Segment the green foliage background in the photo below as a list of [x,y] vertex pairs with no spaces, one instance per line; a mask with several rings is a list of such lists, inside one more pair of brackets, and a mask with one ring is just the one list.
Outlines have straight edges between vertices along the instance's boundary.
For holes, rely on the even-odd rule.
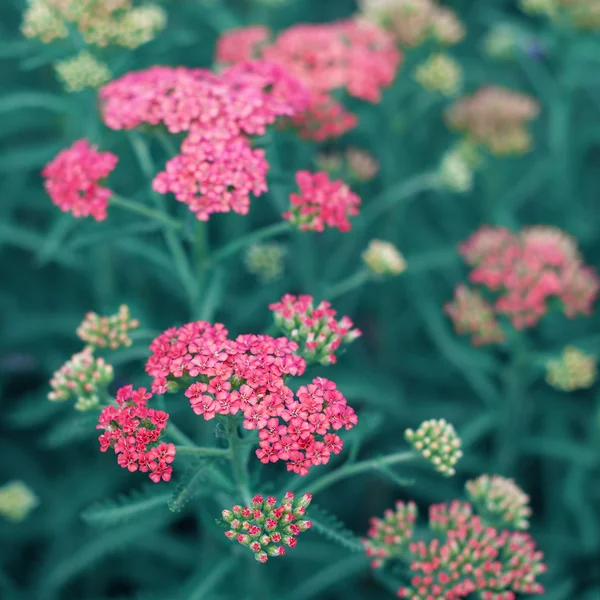
[[[239,254],[211,273],[200,306],[190,307],[157,231],[113,207],[104,223],[77,221],[59,212],[44,193],[39,171],[46,162],[75,139],[88,135],[121,157],[111,183],[122,194],[147,202],[149,188],[135,161],[126,135],[106,130],[99,121],[93,94],[64,94],[49,63],[65,49],[23,39],[18,29],[25,2],[6,0],[0,4],[0,402],[0,482],[21,478],[38,494],[41,504],[25,523],[0,523],[0,597],[7,600],[98,600],[107,598],[218,599],[387,598],[393,594],[375,580],[357,543],[371,515],[380,514],[398,498],[415,500],[422,506],[463,496],[464,481],[485,471],[513,476],[531,496],[534,509],[532,533],[548,557],[549,573],[543,578],[549,600],[600,599],[600,398],[598,388],[566,395],[545,386],[541,366],[536,381],[519,381],[504,352],[476,349],[455,335],[441,308],[466,274],[454,247],[483,223],[504,225],[553,224],[575,235],[589,264],[600,264],[600,39],[591,35],[570,37],[521,14],[512,0],[450,1],[466,24],[469,36],[451,52],[465,67],[465,89],[472,92],[480,83],[495,82],[536,95],[544,110],[534,125],[535,150],[522,158],[488,161],[470,194],[426,193],[396,206],[368,227],[348,233],[290,235],[285,276],[270,284],[260,284],[245,272]],[[172,493],[160,485],[131,504],[146,479],[119,469],[112,458],[98,452],[93,418],[45,401],[51,374],[80,346],[73,332],[87,310],[108,314],[125,302],[147,330],[158,331],[202,315],[223,322],[233,334],[266,331],[270,324],[267,305],[286,292],[310,293],[320,298],[360,268],[360,254],[371,237],[393,241],[413,266],[402,276],[340,294],[333,305],[356,321],[365,334],[326,376],[336,381],[362,419],[348,444],[360,456],[377,456],[403,447],[403,431],[427,418],[448,418],[464,439],[465,456],[454,479],[442,479],[424,464],[403,468],[401,477],[417,479],[415,486],[403,486],[378,473],[341,482],[316,498],[322,510],[338,515],[350,531],[331,541],[314,531],[304,534],[293,553],[262,566],[240,554],[213,523],[222,506],[207,483],[199,482],[198,496],[172,513],[166,504]],[[360,127],[332,146],[357,145],[370,150],[382,164],[377,179],[356,188],[367,207],[414,175],[434,168],[453,139],[440,118],[447,101],[418,90],[410,78],[411,65],[424,50],[416,50],[379,106],[359,105]],[[300,21],[326,21],[349,15],[356,9],[350,0],[293,0],[277,9],[243,0],[208,4],[195,0],[171,0],[164,3],[170,17],[167,29],[154,41],[122,57],[121,71],[156,64],[210,66],[217,32],[230,25],[262,22],[279,29]],[[262,225],[277,222],[296,168],[314,167],[314,147],[281,136],[276,147],[285,179],[252,204],[250,216],[216,215],[209,221],[208,242],[213,249]],[[571,343],[597,355],[600,350],[600,316],[583,319],[546,318],[529,339],[533,363]],[[547,46],[547,55],[540,59],[523,50],[510,61],[495,62],[483,55],[480,41],[491,25],[506,21],[519,25]],[[147,383],[143,370],[148,338],[114,358],[118,382]],[[187,220],[190,235],[196,223],[185,207],[170,199],[169,209]],[[172,402],[168,407],[175,419],[185,419],[187,408]],[[119,508],[106,502],[124,493],[131,497]],[[165,159],[159,148],[153,148],[157,162]],[[200,423],[205,435],[211,436],[210,425]]]

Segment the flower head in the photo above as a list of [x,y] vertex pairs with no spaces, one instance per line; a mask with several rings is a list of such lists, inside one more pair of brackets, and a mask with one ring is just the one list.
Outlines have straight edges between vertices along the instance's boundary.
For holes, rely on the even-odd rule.
[[112,74],[106,63],[100,61],[86,50],[83,50],[75,56],[54,63],[54,67],[58,77],[62,82],[67,92],[78,92],[88,88],[96,89],[108,82],[111,78]]
[[452,425],[448,423],[443,419],[424,421],[416,431],[408,428],[405,432],[405,438],[424,458],[434,466],[437,471],[446,476],[453,476],[455,472],[454,466],[462,456],[461,441]]
[[244,261],[247,270],[263,282],[268,282],[279,278],[283,272],[284,268],[284,262],[287,251],[282,245],[275,243],[266,243],[262,244],[254,244],[247,249]]
[[97,147],[89,144],[88,140],[82,139],[77,141],[69,148],[60,152],[55,158],[44,167],[42,175],[45,179],[45,188],[51,199],[63,212],[72,212],[75,218],[91,216],[98,221],[105,220],[108,201],[112,194],[111,190],[98,184],[114,170],[118,160],[117,156],[109,152],[98,152]]
[[462,85],[462,69],[459,63],[445,53],[436,53],[429,56],[427,60],[416,67],[414,75],[415,79],[421,86],[429,91],[439,92],[446,96],[454,96],[460,89]]
[[380,101],[382,88],[389,86],[394,79],[400,60],[400,55],[388,34],[374,24],[350,19],[324,24],[297,24],[285,30],[271,43],[266,43],[267,31],[259,27],[244,28],[225,33],[217,43],[217,58],[223,62],[232,63],[252,57],[261,58],[278,65],[302,82],[311,92],[308,108],[293,117],[293,122],[303,137],[320,140],[338,136],[355,126],[356,117],[344,109],[331,95],[334,90],[343,89],[350,95],[370,102]]
[[172,133],[187,132],[179,154],[169,160],[164,171],[157,174],[153,182],[153,189],[162,194],[172,192],[177,200],[186,204],[199,220],[207,220],[212,213],[233,211],[245,215],[249,209],[251,195],[259,196],[267,190],[266,176],[268,168],[264,150],[252,147],[250,136],[261,135],[279,118],[289,118],[307,107],[308,93],[301,83],[275,64],[259,61],[237,64],[218,76],[211,72],[200,69],[153,67],[144,71],[132,72],[110,83],[100,91],[105,124],[114,129],[131,129],[143,124],[154,126],[163,125]]
[[364,262],[370,270],[377,275],[398,275],[405,271],[407,267],[406,261],[402,255],[392,243],[374,239],[370,241],[368,248],[363,252],[362,257]]
[[492,305],[483,298],[478,290],[474,290],[463,284],[458,284],[455,289],[455,296],[453,301],[445,305],[444,310],[453,322],[455,330],[458,334],[469,334],[473,345],[478,346],[501,343],[505,342],[506,336],[495,315]]
[[286,294],[279,302],[269,305],[270,310],[274,311],[275,325],[291,339],[300,344],[300,352],[307,361],[325,364],[336,363],[335,353],[342,345],[350,343],[361,335],[361,331],[353,327],[353,323],[347,315],[336,321],[336,312],[328,301],[323,301],[315,307],[312,296],[307,295],[297,296]]
[[200,321],[168,330],[151,343],[152,354],[146,366],[147,372],[154,378],[152,386],[154,392],[161,393],[183,387],[194,413],[209,421],[220,415],[243,414],[243,428],[258,431],[260,443],[255,455],[265,464],[282,460],[287,462],[287,469],[301,475],[306,475],[311,466],[327,463],[331,453],[339,454],[344,443],[335,432],[341,429],[350,430],[359,420],[334,382],[321,378],[314,379],[311,384],[301,386],[295,394],[287,385],[287,376],[303,374],[306,364],[303,358],[297,355],[298,345],[283,337],[275,339],[265,335],[242,335],[230,341],[223,326]]
[[46,43],[69,36],[69,27],[74,27],[83,38],[86,44],[104,47],[113,45],[131,48],[135,48],[153,39],[166,25],[166,14],[162,8],[153,4],[135,7],[132,0],[112,0],[108,2],[104,0],[28,0],[28,8],[24,15],[22,30],[26,37],[37,38]]
[[544,590],[536,578],[547,570],[543,562],[543,554],[536,549],[535,543],[528,534],[490,527],[480,517],[473,514],[473,507],[467,503],[454,501],[449,504],[431,505],[429,512],[429,527],[433,537],[428,541],[412,540],[416,511],[413,506],[411,512],[401,501],[396,512],[389,510],[383,520],[375,519],[369,534],[375,536],[365,543],[366,555],[377,557],[372,566],[376,568],[388,561],[400,560],[410,568],[410,583],[398,589],[398,597],[415,599],[453,599],[464,598],[473,594],[486,599],[515,598],[517,593],[530,594],[541,594]]
[[368,556],[373,558],[371,564],[372,568],[380,568],[389,558],[401,557],[413,535],[415,522],[417,517],[417,508],[415,502],[396,501],[395,510],[388,509],[384,513],[383,518],[374,517],[370,518],[370,526],[367,534],[367,538],[363,540],[363,545]]
[[376,176],[379,171],[379,164],[371,154],[365,150],[355,147],[351,147],[346,150],[345,155],[347,166],[351,176],[355,178],[356,180],[364,182],[372,180]]
[[161,441],[162,435],[167,426],[168,415],[165,411],[148,408],[148,402],[153,396],[144,388],[134,390],[131,385],[118,389],[116,397],[116,406],[111,404],[103,408],[96,428],[104,432],[99,436],[100,450],[105,453],[111,447],[118,457],[117,462],[122,468],[126,468],[131,472],[137,471],[148,472],[151,480],[156,483],[163,481],[168,482],[172,475],[172,464],[176,451],[175,446]]
[[496,155],[510,155],[527,153],[531,148],[532,144],[531,136],[526,128],[526,122],[539,116],[540,108],[538,102],[529,96],[498,86],[483,86],[471,96],[458,99],[446,112],[446,121],[451,128],[465,133],[471,140],[480,144]]
[[312,498],[309,493],[295,500],[293,492],[287,492],[281,504],[278,507],[276,498],[269,496],[266,500],[260,495],[254,496],[250,507],[241,507],[237,505],[230,510],[222,510],[222,524],[229,528],[224,534],[229,540],[234,540],[250,549],[254,554],[256,560],[263,563],[267,562],[269,557],[285,555],[286,547],[293,548],[297,545],[297,536],[311,527],[313,523],[303,518]]
[[271,33],[268,28],[261,25],[255,25],[228,30],[222,34],[217,40],[215,57],[217,62],[223,64],[234,64],[248,60],[259,58],[262,48],[269,40]]
[[444,45],[453,45],[461,41],[465,35],[465,29],[455,12],[448,8],[439,6],[436,0],[361,0],[359,4],[364,18],[385,28],[393,35],[400,46],[410,48],[418,46],[430,38]]
[[531,512],[529,505],[529,497],[513,480],[497,475],[491,475],[484,474],[474,480],[467,481],[466,488],[470,498],[485,524],[500,528],[506,527],[511,529],[524,530],[529,527],[529,519]]
[[568,346],[563,349],[562,354],[560,358],[548,361],[546,365],[547,372],[546,377],[547,383],[556,389],[567,392],[591,387],[595,383],[597,376],[597,361],[595,356],[588,355],[574,346]]
[[473,284],[483,286],[498,295],[493,307],[495,312],[507,315],[516,329],[533,327],[549,309],[549,302],[554,299],[560,300],[560,307],[568,318],[581,314],[590,314],[600,286],[600,279],[593,269],[584,265],[575,241],[557,228],[542,226],[524,228],[520,233],[514,234],[505,228],[495,227],[483,227],[460,246],[460,254],[472,268],[469,278]]
[[299,171],[296,175],[296,181],[300,190],[299,194],[294,193],[290,195],[290,209],[282,216],[303,231],[310,230],[322,232],[327,227],[334,227],[345,233],[351,229],[349,217],[358,215],[361,202],[360,198],[341,180],[331,181],[328,174],[324,172],[311,173],[307,171]]
[[441,185],[450,190],[457,193],[466,193],[471,191],[474,185],[475,171],[480,166],[481,158],[477,146],[471,143],[466,140],[462,140],[451,147],[444,155],[441,162],[438,173],[438,177]]
[[122,346],[130,346],[132,342],[128,334],[130,331],[139,327],[139,320],[130,318],[129,307],[121,304],[118,313],[110,316],[102,317],[93,312],[88,312],[77,330],[78,337],[87,344],[93,347],[116,349]]
[[47,397],[52,401],[66,401],[73,397],[76,399],[75,409],[82,411],[94,409],[100,405],[100,392],[106,388],[113,378],[113,367],[101,358],[94,358],[91,347],[87,347],[81,352],[76,354],[55,373],[50,381],[52,390]]
[[9,521],[18,522],[24,520],[39,504],[39,500],[30,488],[23,481],[11,481],[0,487],[0,515]]

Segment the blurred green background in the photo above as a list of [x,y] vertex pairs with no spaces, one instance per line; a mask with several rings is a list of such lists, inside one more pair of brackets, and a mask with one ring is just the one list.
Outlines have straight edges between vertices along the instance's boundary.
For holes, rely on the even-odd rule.
[[[205,314],[222,323],[234,334],[266,331],[271,324],[267,305],[286,293],[309,293],[319,298],[360,269],[360,254],[372,237],[392,241],[406,256],[410,269],[401,276],[342,293],[333,301],[340,314],[349,314],[365,334],[334,367],[309,371],[335,380],[361,418],[359,456],[375,456],[403,447],[403,431],[427,418],[447,418],[463,437],[465,456],[454,479],[444,479],[420,463],[401,472],[417,485],[401,487],[375,474],[339,483],[318,497],[319,506],[339,516],[358,537],[366,533],[368,520],[401,498],[417,500],[424,515],[428,504],[463,497],[464,481],[483,472],[496,473],[507,446],[512,457],[507,472],[531,495],[534,512],[532,534],[546,554],[550,572],[543,578],[549,600],[596,600],[600,598],[600,400],[598,388],[566,395],[546,386],[542,369],[518,399],[519,432],[508,428],[506,393],[512,382],[504,352],[474,348],[454,333],[441,308],[467,274],[454,248],[481,225],[552,224],[576,236],[588,264],[600,266],[600,40],[598,35],[557,33],[546,20],[526,17],[511,0],[449,1],[469,30],[466,39],[450,52],[465,68],[465,92],[483,83],[497,83],[535,95],[543,108],[533,127],[536,149],[521,158],[488,159],[469,194],[425,193],[393,209],[369,227],[353,233],[300,234],[281,239],[287,250],[283,275],[264,284],[246,271],[241,255],[211,273]],[[230,559],[232,547],[213,523],[222,506],[206,492],[177,514],[163,506],[110,527],[95,527],[80,516],[89,506],[141,487],[145,480],[118,468],[97,446],[94,416],[74,414],[72,407],[48,403],[49,377],[80,345],[74,332],[87,310],[109,315],[125,302],[149,333],[189,321],[193,316],[156,229],[114,209],[102,224],[61,214],[45,194],[39,171],[48,160],[78,137],[89,136],[121,157],[110,184],[122,194],[144,202],[149,189],[134,159],[127,137],[101,125],[93,93],[65,94],[50,65],[66,47],[23,39],[19,28],[25,1],[4,0],[0,5],[0,407],[1,484],[15,478],[27,483],[41,503],[24,523],[0,522],[0,598],[8,600],[98,600],[106,598],[223,599],[393,598],[374,578],[361,554],[332,544],[310,531],[292,554],[263,566],[242,560],[236,573],[206,595],[201,586]],[[355,186],[365,205],[416,174],[434,169],[455,137],[443,124],[442,111],[450,101],[417,88],[410,69],[429,49],[415,49],[379,106],[351,102],[361,118],[358,128],[323,148],[333,150],[355,145],[370,151],[382,165],[374,181]],[[169,25],[153,42],[114,58],[121,71],[161,64],[210,67],[218,32],[234,24],[265,23],[277,31],[297,22],[323,22],[352,15],[357,7],[351,0],[290,0],[286,2],[171,0],[163,2]],[[208,224],[209,244],[215,249],[239,235],[278,220],[295,168],[314,168],[317,147],[280,135],[275,149],[289,181],[272,186],[268,195],[253,202],[249,216],[215,215]],[[594,354],[600,351],[600,316],[583,319],[547,318],[528,336],[539,355],[557,353],[569,342]],[[116,382],[148,384],[143,368],[149,337],[140,336],[132,348],[115,353]],[[511,23],[525,35],[510,59],[494,60],[482,51],[483,36],[500,23]],[[193,215],[171,199],[168,206],[193,228]],[[188,415],[184,402],[169,409],[175,419]]]

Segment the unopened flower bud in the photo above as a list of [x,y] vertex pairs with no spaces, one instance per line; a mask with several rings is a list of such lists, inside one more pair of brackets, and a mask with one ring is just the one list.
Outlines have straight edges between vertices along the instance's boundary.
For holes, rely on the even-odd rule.
[[443,419],[424,421],[416,431],[409,429],[405,430],[405,437],[418,452],[435,467],[436,471],[446,476],[451,476],[455,474],[454,466],[462,456],[462,451],[460,450],[461,442],[452,425],[448,423]]
[[28,486],[21,481],[12,481],[0,487],[0,515],[8,520],[16,522],[24,520],[39,504],[39,500]]
[[406,261],[402,255],[392,243],[374,239],[370,241],[368,248],[362,254],[363,261],[372,272],[378,275],[398,275],[405,271],[407,267]]

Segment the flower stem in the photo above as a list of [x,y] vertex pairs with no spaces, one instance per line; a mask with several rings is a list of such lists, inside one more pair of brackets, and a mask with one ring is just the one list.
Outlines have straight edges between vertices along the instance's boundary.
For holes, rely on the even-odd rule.
[[418,457],[416,453],[412,451],[407,451],[392,454],[382,457],[363,461],[344,466],[337,470],[329,473],[323,476],[319,479],[308,486],[307,492],[313,495],[327,488],[341,480],[351,477],[360,473],[379,469],[383,466],[387,466],[410,461]]
[[361,286],[371,278],[371,273],[366,269],[361,269],[355,273],[355,274],[333,286],[326,292],[326,300],[331,300],[347,293]]
[[238,432],[238,424],[234,419],[230,419],[228,424],[229,456],[231,461],[234,479],[245,504],[250,506],[251,502],[251,495],[248,486],[249,477],[247,467],[247,448]]
[[[232,454],[230,449],[225,449],[208,447],[190,446],[176,446],[176,451],[178,455],[183,455],[203,457],[214,457],[231,458]],[[168,428],[171,428],[170,424]]]
[[208,260],[208,265],[213,265],[225,259],[230,257],[243,250],[250,245],[286,232],[291,231],[291,225],[286,221],[282,221],[265,227],[258,230],[254,231],[231,242],[215,252]]
[[179,229],[183,227],[183,222],[173,218],[165,214],[147,207],[143,204],[130,199],[128,199],[113,193],[109,200],[109,203],[129,211],[146,216],[153,220],[161,223],[170,228]]
[[375,220],[380,216],[395,206],[401,204],[406,203],[410,200],[415,198],[422,192],[436,189],[439,185],[439,178],[437,172],[427,172],[417,175],[390,188],[384,192],[364,209],[361,214],[362,218],[356,227],[365,229]]

